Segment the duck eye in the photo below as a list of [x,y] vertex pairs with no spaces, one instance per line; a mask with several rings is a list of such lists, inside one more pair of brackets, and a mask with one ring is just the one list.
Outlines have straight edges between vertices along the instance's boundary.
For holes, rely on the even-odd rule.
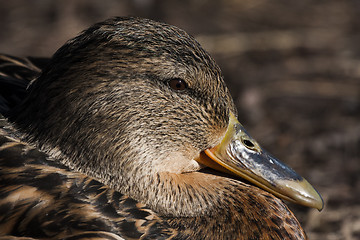
[[168,81],[168,85],[173,89],[179,91],[183,90],[187,88],[187,84],[186,83],[183,79],[179,78],[173,78]]

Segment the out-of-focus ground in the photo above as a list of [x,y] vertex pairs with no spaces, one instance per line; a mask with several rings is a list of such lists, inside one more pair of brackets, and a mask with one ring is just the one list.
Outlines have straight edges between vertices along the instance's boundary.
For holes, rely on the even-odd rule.
[[41,0],[0,0],[0,52],[23,56],[49,56],[68,39],[74,36],[80,31],[94,23],[112,16],[140,16],[162,21],[178,26],[195,36],[212,55],[221,67],[239,110],[239,118],[249,131],[263,146],[306,178],[321,192],[326,204],[325,209],[320,213],[316,210],[290,205],[302,223],[310,239],[349,240],[360,239],[360,1],[356,0],[317,0],[271,0],[226,0],[220,1],[212,0],[184,1],[162,0],[134,0],[120,1],[114,0],[90,1],[59,0],[55,1]]

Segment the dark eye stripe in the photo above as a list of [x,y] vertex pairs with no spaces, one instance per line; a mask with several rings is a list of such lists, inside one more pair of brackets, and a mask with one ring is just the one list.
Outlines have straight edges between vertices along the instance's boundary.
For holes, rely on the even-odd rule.
[[186,83],[183,79],[179,78],[172,78],[174,79],[170,79],[168,82],[169,87],[170,87],[175,90],[179,91],[183,90],[187,88],[187,84]]

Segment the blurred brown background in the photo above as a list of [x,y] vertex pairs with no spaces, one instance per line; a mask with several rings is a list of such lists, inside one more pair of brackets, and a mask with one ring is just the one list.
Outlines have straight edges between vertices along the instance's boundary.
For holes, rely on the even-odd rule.
[[342,0],[304,0],[300,1],[290,0],[225,0],[221,1],[213,0],[178,1],[168,0],[129,0],[125,1],[107,0],[59,0],[55,1],[39,0],[0,0],[0,52],[22,56],[49,56],[67,40],[92,24],[112,16],[140,16],[162,21],[178,26],[195,36],[212,55],[221,67],[239,110],[239,118],[253,136],[267,149],[309,180],[322,194],[326,203],[325,209],[320,213],[315,210],[300,207],[290,204],[291,208],[299,218],[305,228],[310,239],[328,239],[345,240],[360,239],[360,1]]

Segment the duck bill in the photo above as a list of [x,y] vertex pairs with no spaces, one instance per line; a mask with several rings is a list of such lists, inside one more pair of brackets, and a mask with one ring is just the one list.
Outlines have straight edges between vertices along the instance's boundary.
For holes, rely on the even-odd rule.
[[302,205],[322,210],[324,205],[323,200],[319,193],[302,177],[289,167],[272,156],[262,149],[255,140],[250,137],[234,115],[231,114],[228,129],[221,143],[213,148],[208,149],[201,153],[198,161],[203,164],[214,169],[240,177],[269,192],[280,198]]

